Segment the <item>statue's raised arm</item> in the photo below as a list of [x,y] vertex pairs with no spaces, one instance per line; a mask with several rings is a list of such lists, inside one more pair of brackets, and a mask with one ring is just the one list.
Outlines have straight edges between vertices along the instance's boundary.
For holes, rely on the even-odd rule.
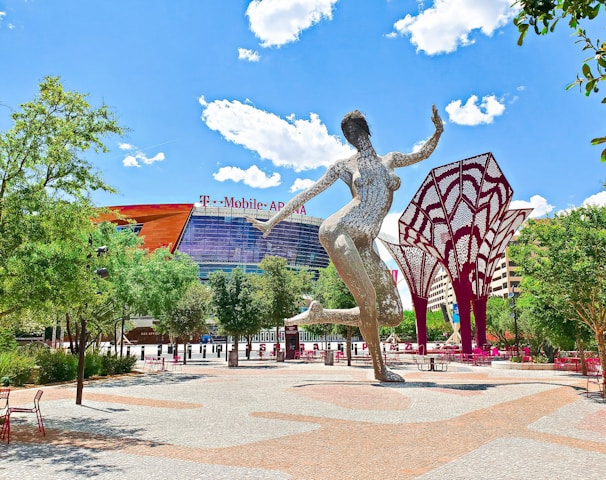
[[302,206],[308,201],[316,196],[325,190],[339,178],[337,164],[331,166],[323,176],[312,186],[298,194],[289,201],[272,217],[266,221],[259,220],[248,216],[247,220],[255,227],[262,231],[264,238],[268,236],[273,227],[288,217]]
[[393,168],[408,166],[428,158],[432,154],[436,147],[443,130],[443,122],[434,104],[432,108],[433,115],[431,119],[435,126],[435,132],[423,145],[417,152],[407,154],[403,154],[399,152],[391,152],[385,155],[385,159],[388,160],[389,165]]

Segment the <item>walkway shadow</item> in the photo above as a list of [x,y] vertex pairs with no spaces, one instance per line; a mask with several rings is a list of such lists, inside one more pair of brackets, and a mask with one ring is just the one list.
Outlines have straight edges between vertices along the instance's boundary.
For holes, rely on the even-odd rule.
[[167,386],[205,379],[209,378],[213,378],[213,376],[206,374],[180,373],[176,372],[159,372],[157,373],[143,374],[135,376],[126,376],[112,379],[93,381],[86,384],[85,389],[88,387],[99,387],[108,388],[117,387],[122,388],[126,387],[141,386],[166,385]]
[[[55,419],[46,422],[47,435],[43,438],[30,421],[18,419],[14,424],[11,433],[11,443],[7,446],[8,452],[2,458],[0,465],[0,478],[4,478],[4,472],[24,471],[24,478],[37,478],[37,462],[40,461],[41,472],[48,476],[48,464],[52,465],[58,478],[84,478],[102,475],[107,478],[109,473],[114,479],[126,472],[114,462],[107,462],[108,452],[117,451],[140,444],[150,447],[157,447],[165,444],[161,442],[138,439],[145,431],[140,428],[110,425],[109,420],[80,415],[71,419]],[[11,478],[18,478],[12,473]]]

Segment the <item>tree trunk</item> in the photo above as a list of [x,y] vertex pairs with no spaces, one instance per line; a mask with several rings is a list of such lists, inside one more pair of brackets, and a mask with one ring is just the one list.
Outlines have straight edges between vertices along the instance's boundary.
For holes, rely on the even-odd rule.
[[80,329],[79,348],[78,355],[77,378],[76,401],[77,406],[82,404],[82,397],[84,377],[85,357],[85,346],[87,341],[86,320],[82,317],[80,317],[80,323],[81,327]]
[[69,313],[66,313],[66,330],[69,340],[69,349],[72,355],[74,355],[75,354],[73,337],[72,335],[71,328],[70,317]]
[[602,395],[606,400],[606,349],[605,334],[604,329],[598,332],[597,336],[598,352],[600,359],[602,371],[602,386],[603,390]]

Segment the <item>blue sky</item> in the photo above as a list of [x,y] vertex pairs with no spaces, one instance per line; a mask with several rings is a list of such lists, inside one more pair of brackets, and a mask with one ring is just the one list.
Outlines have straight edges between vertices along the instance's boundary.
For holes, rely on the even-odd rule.
[[[438,149],[428,160],[398,171],[403,183],[394,200],[390,221],[396,220],[432,167],[491,151],[514,190],[514,206],[534,206],[533,216],[542,216],[588,202],[606,204],[606,166],[598,160],[602,148],[590,146],[590,138],[604,135],[604,108],[599,95],[588,97],[564,87],[576,77],[585,56],[563,21],[554,34],[539,38],[531,33],[519,48],[509,0],[86,0],[0,0],[0,130],[10,127],[10,110],[33,98],[44,75],[60,76],[65,88],[87,94],[92,105],[108,104],[129,132],[123,139],[109,139],[110,154],[90,157],[108,183],[120,190],[118,195],[98,194],[93,198],[99,206],[152,203],[195,203],[202,194],[218,200],[228,197],[284,202],[323,174],[327,165],[351,152],[340,131],[342,115],[356,108],[367,116],[377,153],[409,152],[432,134],[431,107],[435,103],[446,125]],[[346,185],[336,185],[306,205],[307,215],[326,217],[351,198]]]

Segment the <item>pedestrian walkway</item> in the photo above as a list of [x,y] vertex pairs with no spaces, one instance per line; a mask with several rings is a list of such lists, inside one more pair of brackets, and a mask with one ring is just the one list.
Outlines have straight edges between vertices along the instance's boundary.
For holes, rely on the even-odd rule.
[[[407,379],[405,384],[381,384],[373,379],[371,367],[242,360],[238,368],[228,368],[222,358],[183,366],[182,370],[144,373],[86,383],[81,406],[75,405],[75,384],[44,387],[42,406],[47,435],[43,438],[30,418],[14,418],[10,445],[0,444],[0,478],[125,480],[156,479],[361,479],[372,478],[440,480],[480,478],[500,479],[547,478],[551,480],[600,479],[606,478],[606,403],[585,396],[585,378],[576,373],[556,371],[515,371],[452,364],[447,372],[419,372],[412,364],[394,368]],[[11,405],[31,402],[31,389],[11,391]]]

